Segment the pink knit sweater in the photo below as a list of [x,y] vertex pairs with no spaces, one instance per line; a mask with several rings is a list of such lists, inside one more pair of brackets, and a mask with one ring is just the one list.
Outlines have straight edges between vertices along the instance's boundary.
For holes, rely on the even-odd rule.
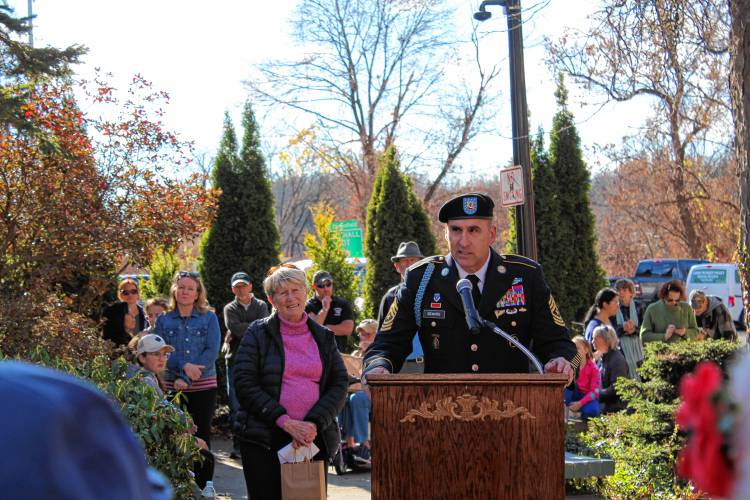
[[580,402],[582,406],[591,401],[598,399],[601,386],[601,379],[600,374],[593,360],[588,359],[580,370],[577,381],[578,389],[584,395]]
[[304,314],[303,319],[296,323],[289,322],[280,317],[280,329],[284,350],[284,368],[280,396],[280,404],[287,410],[286,414],[279,417],[276,421],[277,426],[281,428],[288,419],[303,420],[305,416],[318,400],[320,395],[319,381],[322,375],[322,363],[317,345],[307,325],[308,314]]

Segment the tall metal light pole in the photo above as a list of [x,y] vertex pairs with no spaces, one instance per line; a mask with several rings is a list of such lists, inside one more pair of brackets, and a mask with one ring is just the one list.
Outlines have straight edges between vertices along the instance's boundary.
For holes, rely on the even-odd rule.
[[484,0],[479,7],[479,11],[474,14],[474,18],[479,21],[484,21],[490,18],[492,14],[486,10],[487,6],[496,5],[504,7],[508,26],[512,123],[513,151],[513,163],[522,167],[525,196],[525,203],[515,207],[516,222],[517,246],[519,254],[537,260],[537,250],[534,211],[534,202],[529,144],[528,118],[526,97],[521,10],[520,0]]

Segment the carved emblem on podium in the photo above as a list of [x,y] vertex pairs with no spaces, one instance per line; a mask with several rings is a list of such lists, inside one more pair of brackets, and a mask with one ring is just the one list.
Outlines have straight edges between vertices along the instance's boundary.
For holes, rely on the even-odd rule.
[[439,400],[432,404],[424,402],[416,409],[412,409],[399,421],[414,423],[418,417],[430,420],[442,421],[443,419],[465,421],[472,421],[488,419],[499,420],[515,417],[519,417],[524,420],[537,418],[529,412],[527,408],[515,405],[511,400],[504,400],[501,410],[499,401],[490,399],[484,396],[480,398],[469,394],[464,394],[455,398],[451,396]]

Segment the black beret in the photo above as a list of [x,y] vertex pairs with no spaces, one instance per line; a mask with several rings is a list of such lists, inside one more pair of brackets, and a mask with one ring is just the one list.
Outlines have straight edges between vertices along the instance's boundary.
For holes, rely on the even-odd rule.
[[481,193],[465,193],[448,201],[440,208],[438,217],[440,222],[445,223],[450,220],[461,219],[493,219],[494,201],[488,196]]

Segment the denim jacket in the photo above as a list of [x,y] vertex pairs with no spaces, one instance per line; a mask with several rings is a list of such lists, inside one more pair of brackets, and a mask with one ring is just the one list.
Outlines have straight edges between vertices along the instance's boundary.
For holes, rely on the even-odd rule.
[[166,381],[173,381],[178,378],[182,379],[190,386],[192,381],[183,370],[185,363],[191,363],[205,366],[200,377],[203,379],[216,376],[215,362],[218,356],[221,340],[220,330],[217,316],[211,311],[201,314],[194,308],[188,317],[181,317],[178,310],[171,311],[158,317],[153,333],[162,336],[168,344],[176,349],[168,359],[165,377]]

